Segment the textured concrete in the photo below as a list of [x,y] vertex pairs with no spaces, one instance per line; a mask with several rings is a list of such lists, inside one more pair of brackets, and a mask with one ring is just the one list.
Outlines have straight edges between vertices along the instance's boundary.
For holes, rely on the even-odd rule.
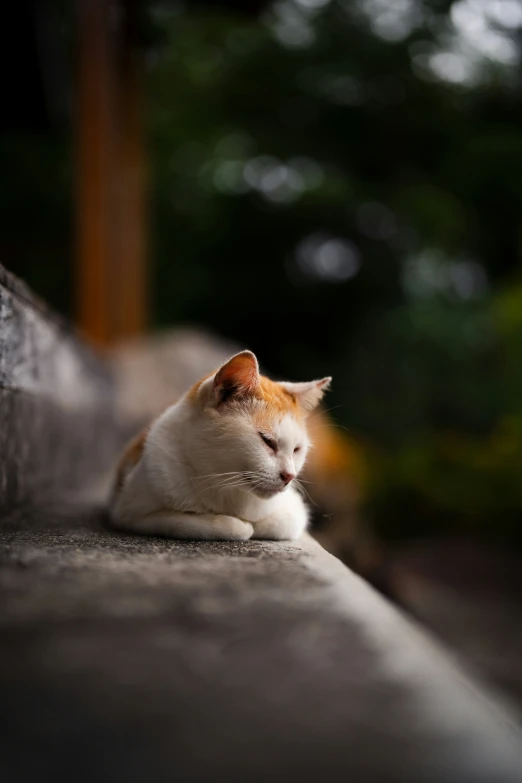
[[466,679],[436,647],[361,581],[307,537],[302,543],[186,543],[118,535],[104,529],[102,508],[95,508],[93,487],[105,477],[126,432],[116,413],[114,383],[108,371],[40,301],[0,267],[0,780],[8,782],[147,783],[226,781],[352,781],[356,783],[514,783],[522,780],[522,737],[508,714]]
[[75,337],[71,330],[20,282],[0,267],[0,524],[4,514],[23,505],[47,502],[83,491],[107,473],[128,433],[117,417],[113,382],[110,374],[100,361]]
[[1,731],[0,774],[5,781],[118,781],[152,783],[163,781],[279,781],[300,780],[425,782],[450,781],[513,783],[522,780],[522,739],[507,715],[465,679],[443,655],[366,585],[308,538],[301,543],[185,543],[118,535],[104,530],[101,517],[91,510],[63,509],[38,522],[22,517],[8,521],[1,530],[0,635],[3,641],[0,674]]
[[388,559],[388,582],[393,593],[410,612],[432,630],[449,646],[459,652],[459,657],[483,679],[493,683],[511,700],[522,725],[522,557],[519,552],[471,539],[450,538],[412,542],[396,549]]

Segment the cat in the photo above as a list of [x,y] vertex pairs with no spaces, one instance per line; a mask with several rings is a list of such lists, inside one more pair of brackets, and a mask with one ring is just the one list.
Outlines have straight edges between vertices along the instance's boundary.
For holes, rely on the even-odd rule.
[[308,510],[296,483],[310,445],[306,427],[306,416],[317,406],[332,381],[329,377],[305,383],[275,382],[261,375],[255,355],[249,351],[242,351],[231,358],[215,372],[199,381],[175,404],[171,406],[131,443],[120,460],[110,510],[112,525],[117,529],[143,534],[167,536],[175,539],[230,540],[264,539],[289,540],[298,538],[308,525]]

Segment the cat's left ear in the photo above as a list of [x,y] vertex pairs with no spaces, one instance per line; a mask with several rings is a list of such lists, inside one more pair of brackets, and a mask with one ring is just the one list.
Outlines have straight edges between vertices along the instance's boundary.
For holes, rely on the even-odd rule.
[[234,356],[220,368],[216,374],[213,385],[214,397],[218,405],[235,398],[243,398],[254,395],[258,388],[260,381],[258,362],[254,354],[249,351],[242,351]]
[[332,380],[331,376],[309,382],[294,383],[290,382],[281,382],[280,385],[293,394],[294,394],[298,402],[306,411],[310,411],[317,407],[317,406],[328,389]]

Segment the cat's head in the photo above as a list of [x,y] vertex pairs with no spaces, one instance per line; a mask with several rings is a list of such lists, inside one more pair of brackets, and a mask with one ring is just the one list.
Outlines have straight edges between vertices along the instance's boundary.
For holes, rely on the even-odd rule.
[[188,396],[196,414],[192,419],[195,429],[195,456],[199,472],[216,478],[216,485],[223,489],[237,487],[266,498],[285,490],[301,472],[310,444],[306,427],[306,417],[320,402],[331,381],[329,377],[305,383],[275,382],[261,375],[255,355],[248,350],[235,355],[216,372],[196,384]]

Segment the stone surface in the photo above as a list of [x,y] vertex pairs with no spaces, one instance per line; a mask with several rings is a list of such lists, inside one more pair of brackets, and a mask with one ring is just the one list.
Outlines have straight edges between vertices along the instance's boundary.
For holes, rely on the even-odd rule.
[[[426,637],[310,538],[298,543],[189,543],[117,535],[105,528],[101,489],[138,407],[117,405],[114,377],[46,306],[0,267],[0,720],[0,780],[9,781],[164,783],[172,781],[336,781],[403,783],[514,783],[522,780],[522,738],[511,716],[465,677]],[[194,355],[185,369],[193,373],[203,356]]]
[[388,582],[394,594],[408,610],[431,629],[446,643],[458,652],[459,657],[485,680],[494,683],[511,699],[522,724],[522,560],[519,553],[505,550],[498,546],[460,537],[410,543],[395,550],[388,558]]
[[0,266],[0,455],[0,524],[4,514],[16,507],[52,501],[86,490],[106,475],[128,433],[117,415],[113,380],[108,370],[74,335],[71,330],[22,284]]
[[57,509],[46,518],[12,518],[1,528],[0,621],[2,660],[0,674],[2,780],[111,781],[158,783],[165,781],[379,781],[407,783],[450,781],[513,783],[522,780],[522,739],[509,716],[464,677],[445,655],[359,579],[307,537],[302,543],[189,543],[117,535],[104,529],[102,517],[93,508]]

